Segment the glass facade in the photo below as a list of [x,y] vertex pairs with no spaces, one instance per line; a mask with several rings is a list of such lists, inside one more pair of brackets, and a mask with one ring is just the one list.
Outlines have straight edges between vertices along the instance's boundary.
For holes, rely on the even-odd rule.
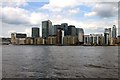
[[39,28],[35,27],[33,28],[32,29],[32,37],[34,38],[39,37]]
[[42,36],[45,40],[46,37],[47,39],[49,35],[52,35],[52,22],[49,20],[45,21],[42,21]]

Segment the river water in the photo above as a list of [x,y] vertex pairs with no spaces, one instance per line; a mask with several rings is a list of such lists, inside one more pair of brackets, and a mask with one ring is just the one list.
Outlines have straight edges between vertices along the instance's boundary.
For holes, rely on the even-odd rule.
[[2,48],[2,74],[3,78],[118,78],[118,47],[112,46],[70,46],[45,46],[21,45],[3,45]]

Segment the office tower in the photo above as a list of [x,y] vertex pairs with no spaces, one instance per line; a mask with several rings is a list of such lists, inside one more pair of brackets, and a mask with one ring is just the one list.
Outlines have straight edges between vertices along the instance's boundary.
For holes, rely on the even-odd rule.
[[39,37],[39,28],[37,27],[33,27],[32,30],[32,37],[35,38]]
[[116,38],[116,35],[117,31],[116,33],[117,30],[115,25],[113,25],[112,30],[112,38]]
[[69,25],[68,28],[68,35],[71,36],[76,36],[76,29],[74,25]]
[[67,36],[68,34],[68,24],[67,23],[63,23],[62,22],[61,27],[64,31],[64,36]]
[[76,34],[78,37],[78,39],[80,43],[84,43],[84,32],[83,28],[76,28]]
[[53,30],[52,35],[57,36],[57,28],[61,28],[61,25],[54,25],[53,28],[52,32]]
[[48,38],[49,35],[52,35],[52,22],[49,20],[45,21],[42,21],[42,36],[44,39]]
[[105,45],[111,45],[112,43],[112,42],[111,35],[112,37],[111,32],[111,28],[105,28],[104,37],[104,41]]

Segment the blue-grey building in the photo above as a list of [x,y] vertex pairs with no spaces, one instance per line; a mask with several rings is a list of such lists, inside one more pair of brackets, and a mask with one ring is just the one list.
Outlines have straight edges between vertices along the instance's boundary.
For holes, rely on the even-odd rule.
[[67,36],[68,34],[68,23],[62,23],[61,25],[61,29],[62,27],[64,31],[64,36]]
[[39,37],[39,28],[37,27],[33,27],[32,30],[32,37],[35,38]]
[[60,26],[62,25],[54,25],[52,29],[52,35],[56,35],[55,36],[57,35],[57,29],[62,27]]
[[49,35],[52,35],[52,22],[49,20],[45,21],[42,21],[42,36],[44,39],[48,38]]
[[68,35],[71,36],[76,36],[76,29],[74,25],[69,25],[68,28]]

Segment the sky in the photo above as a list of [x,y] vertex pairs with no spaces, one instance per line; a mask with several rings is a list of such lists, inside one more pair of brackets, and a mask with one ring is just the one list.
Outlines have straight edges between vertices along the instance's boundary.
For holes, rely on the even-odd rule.
[[85,34],[91,34],[96,33],[103,34],[104,32],[104,28],[112,28],[113,24],[114,26],[115,24],[118,29],[118,2],[116,1],[110,1],[102,2],[104,1],[95,0],[91,2],[80,0],[33,0],[30,1],[26,0],[5,0],[4,2],[0,3],[0,25],[1,23],[0,32],[0,37],[10,37],[12,32],[25,33],[26,33],[29,38],[31,35],[31,28],[34,27],[39,27],[40,29],[40,35],[41,37],[42,29],[41,22],[47,20],[51,20],[53,25],[64,23],[68,23],[68,25],[75,25],[76,28],[83,28]]

